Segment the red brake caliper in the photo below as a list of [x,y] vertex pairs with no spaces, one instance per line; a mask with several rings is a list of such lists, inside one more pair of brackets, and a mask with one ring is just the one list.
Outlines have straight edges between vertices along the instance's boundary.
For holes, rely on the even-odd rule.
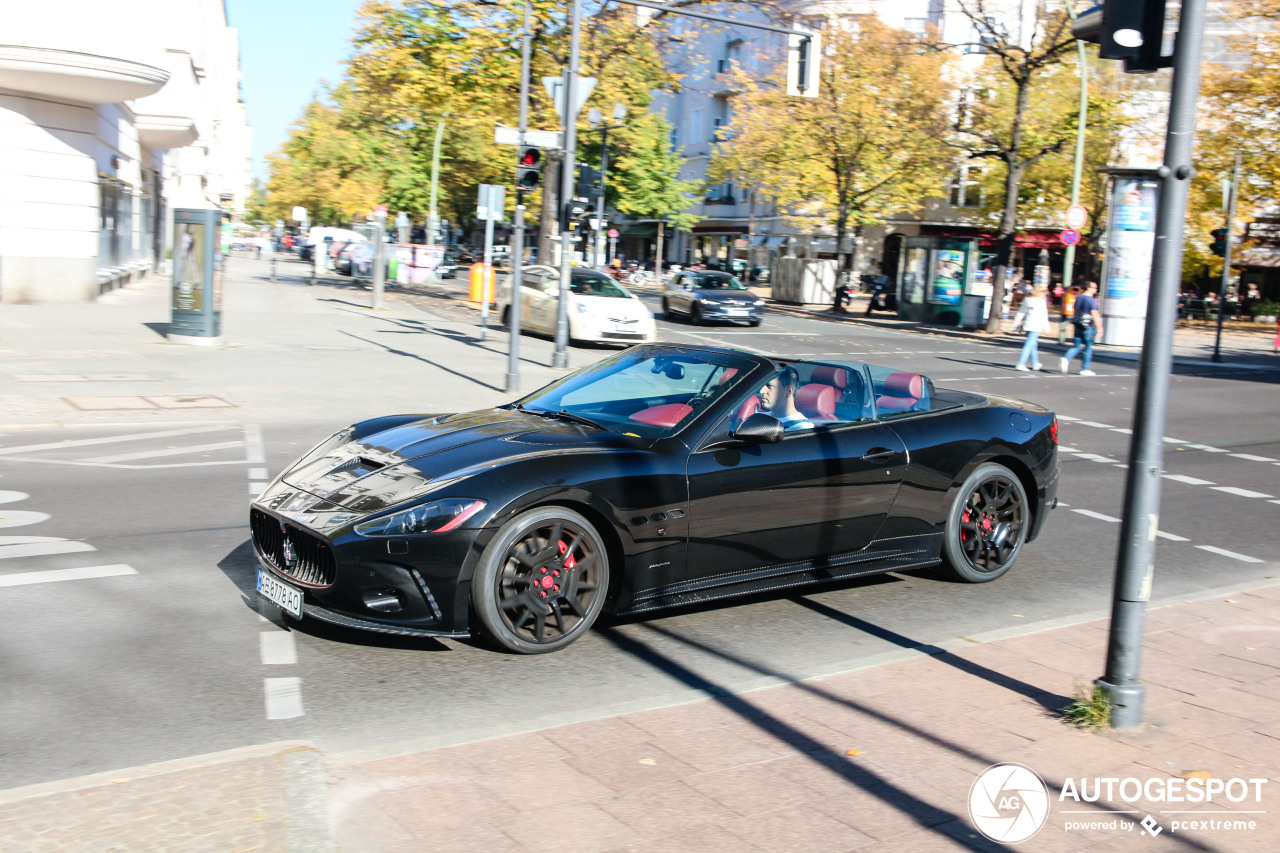
[[[962,522],[967,523],[970,521],[970,517],[969,513],[966,509],[962,515]],[[962,528],[961,535],[962,541],[966,539],[965,531]]]
[[[576,564],[575,556],[571,555],[565,560],[564,565],[566,569],[572,569]],[[568,550],[568,546],[563,540],[558,542],[559,551],[563,556]]]

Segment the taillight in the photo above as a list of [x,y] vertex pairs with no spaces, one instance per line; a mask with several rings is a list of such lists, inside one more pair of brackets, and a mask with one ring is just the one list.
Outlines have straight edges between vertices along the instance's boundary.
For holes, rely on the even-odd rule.
[[1058,445],[1059,441],[1058,432],[1058,420],[1055,414],[1050,427],[1050,433],[1054,444]]

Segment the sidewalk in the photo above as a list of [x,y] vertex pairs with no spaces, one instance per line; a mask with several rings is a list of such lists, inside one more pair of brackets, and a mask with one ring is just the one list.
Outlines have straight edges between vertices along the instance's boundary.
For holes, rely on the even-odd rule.
[[[663,657],[658,644],[628,642],[629,651],[708,693],[705,700],[431,749],[324,756],[324,779],[317,753],[283,744],[0,793],[0,851],[342,851],[352,853],[587,851],[865,851],[869,853],[1010,849],[986,840],[975,829],[967,806],[976,775],[994,763],[1022,763],[1048,783],[1048,817],[1039,833],[1016,848],[1039,851],[1271,851],[1280,847],[1280,584],[1151,606],[1145,636],[1146,726],[1132,733],[1076,730],[1055,713],[1104,666],[1107,622],[1102,618],[953,641],[947,648],[921,646],[896,636],[904,651],[859,670],[797,680],[791,673],[759,672],[786,683],[737,695],[720,695],[715,684]],[[1058,799],[1064,784],[1090,794],[1100,778],[1139,780],[1113,783],[1116,792],[1183,790],[1190,779],[1224,780],[1210,804],[1124,801],[1118,792],[1095,803]],[[871,628],[851,613],[831,612],[854,631]],[[1152,839],[1138,822],[1149,816],[1160,833]],[[1074,828],[1083,821],[1107,828]]]

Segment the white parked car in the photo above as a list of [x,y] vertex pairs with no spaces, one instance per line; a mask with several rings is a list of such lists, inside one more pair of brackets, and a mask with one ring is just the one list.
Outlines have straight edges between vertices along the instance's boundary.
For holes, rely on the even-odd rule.
[[[570,340],[630,344],[654,342],[657,337],[653,314],[640,300],[607,275],[594,270],[573,268],[568,292],[567,315]],[[520,313],[521,330],[554,336],[559,288],[559,270],[546,265],[531,265],[523,268]],[[504,325],[510,321],[510,275],[497,292],[497,309]]]

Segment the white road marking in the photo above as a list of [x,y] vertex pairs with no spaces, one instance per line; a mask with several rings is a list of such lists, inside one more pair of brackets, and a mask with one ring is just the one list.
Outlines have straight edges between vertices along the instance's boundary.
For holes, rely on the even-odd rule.
[[262,494],[265,490],[268,484],[266,482],[256,481],[258,482],[252,481],[248,483],[248,494],[256,496]]
[[72,440],[32,445],[0,448],[0,455],[11,455],[45,450],[66,448],[140,440],[178,436],[233,429],[235,425],[208,426],[177,430],[141,433],[91,439]]
[[1270,500],[1269,502],[1273,503],[1274,504],[1280,504],[1280,499],[1276,499],[1278,500]]
[[1213,490],[1248,498],[1272,498],[1272,495],[1236,487],[1220,486],[1213,486]]
[[1231,453],[1232,457],[1250,461],[1269,462],[1275,462],[1278,461],[1272,458],[1249,454],[1239,453]]
[[0,559],[39,556],[90,551],[96,550],[93,545],[80,541],[61,539],[50,539],[44,542],[34,542],[23,544],[0,544]]
[[303,715],[301,691],[301,679],[296,677],[285,678],[264,678],[264,688],[267,719],[274,720],[295,718]]
[[1056,414],[1059,421],[1078,421],[1079,419],[1074,417],[1060,414]]
[[1111,432],[1112,431],[1119,433],[1131,435],[1133,430],[1129,428],[1112,428]]
[[1229,450],[1208,446],[1203,446],[1203,451],[1211,453],[1229,453]]
[[1078,458],[1097,462],[1112,463],[1116,462],[1112,458],[1096,454],[1086,453],[1077,453]]
[[[711,343],[717,345],[724,345],[724,342],[712,337],[707,336],[685,331],[679,331],[678,334]],[[778,353],[753,347],[743,344],[735,344],[734,346],[753,352],[772,357]],[[255,461],[264,461],[260,459]]]
[[129,461],[210,451],[234,448],[244,446],[245,442],[241,441],[223,442],[147,451],[142,451],[131,453],[81,459],[80,462],[107,463]]
[[14,502],[26,499],[30,496],[24,492],[6,490],[0,490],[0,504]]
[[297,654],[294,636],[291,632],[281,631],[260,632],[260,653],[262,665],[289,665],[297,663]]
[[1092,427],[1106,429],[1114,429],[1111,425],[1098,422],[1086,421],[1079,421],[1078,424]]
[[265,460],[264,444],[261,429],[258,424],[248,424],[243,427],[246,450],[246,457],[245,462],[249,464],[262,464]]
[[0,575],[0,587],[27,585],[34,584],[137,574],[136,570],[127,564],[103,565],[102,566]]
[[1171,541],[1180,542],[1184,542],[1191,541],[1187,538],[1183,537],[1161,531],[1157,531],[1157,536]]
[[1163,478],[1191,485],[1206,485],[1213,486],[1213,482],[1185,475],[1173,474],[1164,474]]
[[1170,437],[1164,437],[1163,441],[1167,443],[1185,445],[1188,443],[1187,441]]
[[0,528],[17,527],[40,523],[47,520],[52,516],[45,513],[30,511],[2,511],[0,515]]
[[248,470],[248,477],[252,480],[269,480],[268,468],[255,467]]
[[1196,548],[1212,553],[1248,563],[1260,563],[1264,562],[1263,560],[1223,549],[1212,546],[1204,545],[1197,545]]
[[1119,523],[1121,519],[1102,514],[1089,510],[1075,508],[1072,511],[1094,519],[1114,523]]

